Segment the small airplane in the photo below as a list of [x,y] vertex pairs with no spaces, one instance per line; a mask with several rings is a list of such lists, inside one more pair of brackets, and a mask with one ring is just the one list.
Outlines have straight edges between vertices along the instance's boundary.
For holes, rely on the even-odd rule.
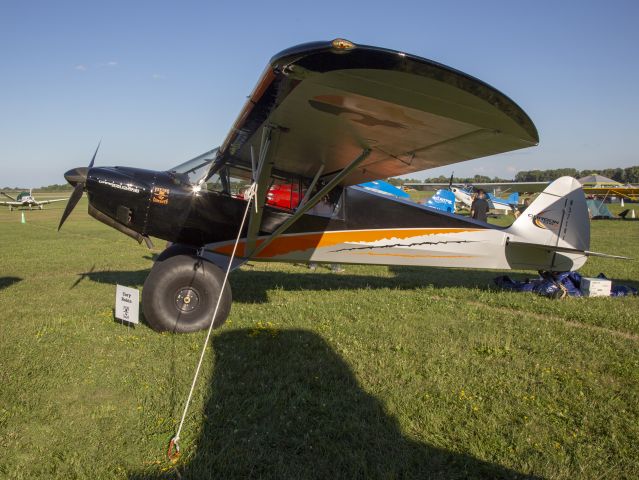
[[501,198],[491,193],[487,193],[488,200],[490,208],[504,214],[512,213],[516,210],[519,202],[519,192],[515,192],[505,198]]
[[[364,183],[536,145],[538,141],[537,129],[524,111],[507,96],[476,78],[436,62],[402,52],[338,40],[300,44],[273,56],[221,146],[164,172],[127,167],[94,167],[97,148],[88,166],[68,170],[64,177],[75,188],[60,220],[60,228],[86,190],[89,202],[88,213],[99,221],[151,247],[150,236],[173,242],[156,260],[144,284],[142,306],[147,323],[157,331],[189,332],[222,325],[230,312],[232,297],[224,269],[235,269],[247,261],[312,262],[565,271],[581,268],[589,255],[602,255],[589,251],[590,231],[585,197],[577,180],[565,176],[549,185],[508,229],[442,211],[359,186]],[[288,204],[269,204],[268,195],[274,185],[287,185],[280,190],[290,197]]]
[[10,211],[20,208],[29,208],[30,210],[34,207],[36,207],[42,211],[44,205],[56,202],[67,201],[69,197],[65,198],[38,201],[33,197],[32,190],[28,192],[25,191],[21,192],[14,198],[4,192],[0,192],[1,195],[10,199],[12,201],[0,201],[0,205],[9,206]]
[[[439,189],[435,193],[425,204],[433,208],[451,213],[455,213],[458,209],[458,203],[470,209],[473,201],[475,189],[482,188],[485,184],[474,184],[470,186],[453,186],[454,173],[452,173],[446,189]],[[519,193],[515,192],[505,199],[500,198],[493,194],[487,193],[487,199],[490,209],[503,214],[513,213],[516,211],[519,199]],[[429,186],[442,186],[447,184],[439,183],[411,183],[408,185]]]
[[438,189],[425,203],[425,205],[438,210],[450,213],[455,213],[456,209],[455,204],[456,200],[456,196],[451,190],[447,189]]
[[[504,199],[490,193],[487,193],[487,198],[490,209],[502,214],[506,214],[514,212],[518,206],[519,196],[518,192],[514,192],[508,197]],[[471,207],[473,201],[474,189],[467,187],[465,188],[452,186],[450,189],[454,194],[456,202],[460,203],[469,208]]]
[[615,197],[622,199],[633,201],[639,201],[639,187],[627,184],[625,185],[620,182],[598,175],[589,175],[579,179],[585,194],[591,196],[599,198]]

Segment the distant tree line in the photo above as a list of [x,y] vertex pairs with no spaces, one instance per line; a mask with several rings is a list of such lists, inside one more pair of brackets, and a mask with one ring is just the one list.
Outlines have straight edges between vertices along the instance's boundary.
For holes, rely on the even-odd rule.
[[[514,181],[511,179],[505,179],[498,177],[490,177],[482,175],[476,175],[472,177],[453,177],[453,184],[478,183],[488,183],[492,182],[501,183]],[[450,176],[446,176],[440,175],[441,176],[422,179],[409,179],[391,178],[387,179],[388,182],[396,186],[400,186],[406,183],[446,183],[450,182]]]
[[[577,178],[596,174],[601,175],[622,183],[639,184],[639,165],[626,168],[610,168],[598,170],[587,169],[585,170],[578,170],[574,168],[567,168],[540,170],[521,171],[516,174],[514,179],[505,179],[497,177],[490,177],[482,175],[476,175],[472,177],[453,177],[453,183],[460,184],[471,183],[499,183],[516,181],[521,182],[552,181],[563,176],[569,176]],[[396,186],[400,186],[406,183],[446,183],[450,181],[450,177],[441,176],[428,178],[422,180],[418,179],[389,178],[387,181]]]
[[[33,188],[33,193],[44,192],[53,192],[66,191],[70,191],[74,188],[69,184],[53,184],[48,186],[44,186],[37,188]],[[30,189],[27,187],[17,187],[3,187],[2,191],[27,191]]]
[[544,181],[551,181],[566,175],[579,178],[589,175],[598,174],[622,183],[630,183],[632,184],[639,183],[639,165],[626,168],[610,168],[598,170],[587,169],[582,171],[573,168],[569,168],[542,170],[521,171],[516,174],[515,181],[521,182]]

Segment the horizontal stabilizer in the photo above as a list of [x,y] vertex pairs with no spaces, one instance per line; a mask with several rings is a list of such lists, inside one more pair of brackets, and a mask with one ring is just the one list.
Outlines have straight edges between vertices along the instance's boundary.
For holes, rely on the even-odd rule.
[[630,257],[623,256],[607,254],[603,253],[586,250],[581,250],[572,248],[555,246],[549,245],[541,245],[533,243],[512,241],[508,241],[508,245],[515,245],[528,247],[540,249],[548,251],[557,252],[580,254],[587,256],[594,256],[598,257],[607,258],[629,260],[634,260]]

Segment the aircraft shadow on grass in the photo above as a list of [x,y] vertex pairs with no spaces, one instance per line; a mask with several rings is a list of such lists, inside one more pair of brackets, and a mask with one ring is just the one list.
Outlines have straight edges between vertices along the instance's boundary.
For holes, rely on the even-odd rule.
[[[191,444],[181,446],[191,450],[189,459],[179,466],[179,478],[296,478],[420,478],[535,478],[465,454],[448,451],[405,437],[396,419],[386,413],[383,404],[360,387],[351,369],[333,349],[317,334],[302,330],[287,330],[276,333],[262,332],[256,335],[249,329],[224,332],[214,337],[212,347],[215,360],[204,411],[204,421],[198,438]],[[170,478],[176,475],[144,471],[130,474],[131,480]]]
[[0,290],[2,290],[11,286],[23,280],[19,277],[9,276],[2,276],[4,277],[0,277]]
[[[288,291],[321,291],[394,288],[392,289],[411,290],[429,286],[436,289],[454,287],[472,288],[482,290],[495,289],[494,278],[505,273],[514,279],[537,278],[536,274],[532,272],[528,275],[516,272],[452,269],[446,268],[388,267],[392,276],[386,277],[381,276],[348,274],[348,265],[345,265],[346,273],[334,274],[313,274],[303,271],[306,267],[299,266],[301,272],[279,271],[261,271],[244,268],[231,274],[230,279],[234,301],[245,303],[268,303],[268,290],[281,289]],[[86,278],[99,283],[120,284],[132,287],[142,287],[149,272],[147,269],[134,271],[96,271],[92,268],[89,272],[78,274],[78,278],[70,288],[74,288]],[[612,279],[613,283],[639,287],[639,281],[621,279]]]
[[[484,289],[492,287],[494,277],[501,273],[489,271],[458,270],[434,268],[390,267],[391,276],[387,277],[382,276],[349,274],[346,266],[347,273],[331,274],[319,273],[315,274],[304,271],[306,266],[299,266],[300,272],[280,271],[261,271],[244,268],[231,274],[230,279],[234,301],[245,303],[268,303],[268,290],[281,289],[288,291],[320,291],[394,288],[392,289],[409,290],[430,286],[434,288],[461,287]],[[132,271],[96,271],[92,269],[88,272],[80,273],[70,288],[76,288],[83,280],[88,279],[97,283],[120,284],[132,287],[141,287],[149,273],[148,269]]]

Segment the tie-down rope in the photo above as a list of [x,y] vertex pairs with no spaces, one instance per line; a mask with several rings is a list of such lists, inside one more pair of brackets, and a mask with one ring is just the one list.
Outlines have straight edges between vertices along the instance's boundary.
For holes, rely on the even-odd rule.
[[180,435],[190,404],[203,361],[215,320],[232,265],[250,206],[251,202],[255,197],[257,190],[257,183],[254,182],[244,194],[247,200],[247,204],[245,210],[235,243],[230,257],[218,298],[217,302],[200,356],[190,389],[176,434],[170,440],[167,454],[170,460],[176,462],[180,454],[180,448],[178,443]]

